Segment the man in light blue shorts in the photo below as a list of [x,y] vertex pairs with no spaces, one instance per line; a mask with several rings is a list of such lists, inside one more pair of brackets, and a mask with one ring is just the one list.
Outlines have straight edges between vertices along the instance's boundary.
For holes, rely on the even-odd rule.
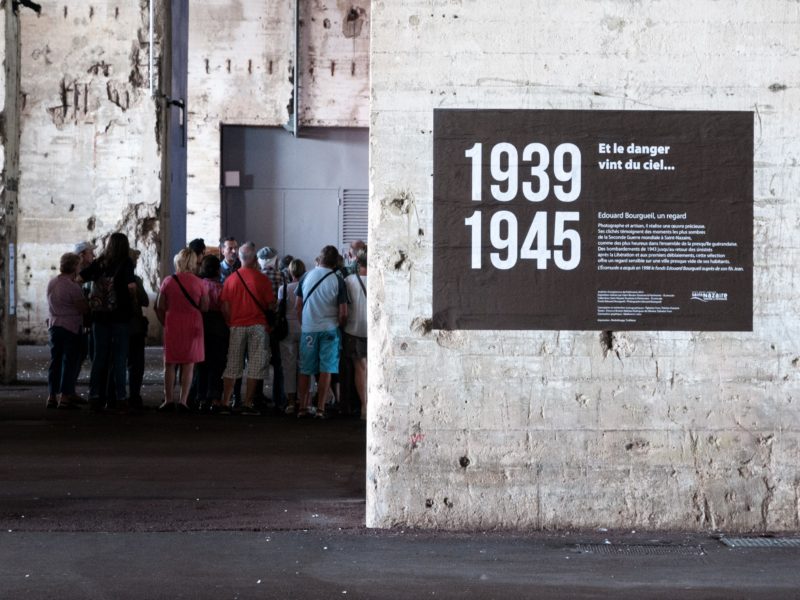
[[337,248],[329,245],[323,248],[320,257],[320,265],[307,273],[301,278],[296,291],[297,300],[296,307],[298,318],[301,325],[300,350],[300,372],[298,384],[300,407],[297,417],[308,416],[310,377],[319,372],[316,418],[325,418],[324,408],[331,381],[331,375],[338,372],[339,363],[340,339],[339,327],[345,323],[347,318],[347,293],[343,279],[335,273],[339,254]]

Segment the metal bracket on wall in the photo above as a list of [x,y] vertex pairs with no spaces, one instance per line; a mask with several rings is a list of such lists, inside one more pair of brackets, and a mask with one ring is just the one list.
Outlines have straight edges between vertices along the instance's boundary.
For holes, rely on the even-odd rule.
[[181,138],[183,147],[186,147],[187,139],[186,114],[186,107],[184,99],[173,99],[163,93],[161,97],[166,103],[167,108],[170,108],[174,106],[180,108],[180,124],[182,132]]
[[35,2],[28,0],[13,0],[12,5],[14,13],[18,13],[19,6],[23,6],[29,8],[34,11],[38,15],[40,15],[42,9],[41,5]]

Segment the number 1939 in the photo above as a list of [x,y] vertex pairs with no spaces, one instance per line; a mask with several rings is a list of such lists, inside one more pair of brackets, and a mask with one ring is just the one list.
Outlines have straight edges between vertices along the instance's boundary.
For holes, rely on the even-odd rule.
[[[556,267],[563,270],[573,270],[580,264],[581,240],[578,231],[565,226],[570,223],[579,221],[579,213],[575,211],[555,211],[554,216],[552,241],[548,235],[548,212],[537,210],[520,246],[518,220],[515,214],[504,209],[493,213],[489,222],[490,242],[495,251],[490,253],[491,264],[498,269],[505,270],[513,268],[519,259],[536,261],[536,269],[545,270],[551,258]],[[523,166],[528,162],[531,180],[522,181],[522,194],[530,202],[543,202],[551,192],[550,171],[559,184],[551,186],[554,196],[559,202],[570,203],[579,197],[581,189],[581,155],[578,147],[570,143],[562,143],[555,148],[551,170],[549,149],[542,143],[529,143],[522,151]],[[492,197],[499,202],[508,202],[516,198],[519,190],[519,155],[513,143],[501,142],[493,146],[490,156],[490,172],[494,182],[490,187]],[[483,221],[482,211],[476,210],[464,222],[471,230],[471,269],[482,268],[482,243]],[[476,143],[464,153],[471,160],[471,200],[482,201],[482,170],[483,144]],[[564,245],[569,245],[569,258],[565,257]],[[565,165],[569,156],[569,168]],[[550,249],[550,241],[554,249]]]

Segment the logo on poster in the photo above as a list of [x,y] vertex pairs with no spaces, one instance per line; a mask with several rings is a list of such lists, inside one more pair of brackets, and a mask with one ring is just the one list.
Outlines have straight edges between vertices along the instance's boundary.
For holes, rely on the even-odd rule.
[[724,292],[708,291],[693,291],[691,294],[691,300],[697,300],[703,302],[726,301],[728,300],[728,294]]

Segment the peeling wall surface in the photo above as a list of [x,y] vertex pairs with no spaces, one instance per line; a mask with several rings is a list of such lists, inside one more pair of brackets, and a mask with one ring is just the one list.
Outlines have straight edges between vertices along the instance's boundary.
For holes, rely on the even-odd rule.
[[[509,1],[499,11],[495,4],[473,0],[372,2],[371,188],[370,421],[368,431],[367,522],[370,527],[411,526],[463,529],[589,527],[748,531],[800,529],[800,321],[797,317],[800,247],[800,119],[799,3],[792,0],[745,0],[736,3],[701,0],[684,9],[662,1]],[[680,332],[432,331],[432,111],[436,108],[747,110],[755,112],[754,207],[754,324],[752,333]]]
[[[3,137],[0,141],[0,165],[5,165],[5,140]],[[5,69],[0,69],[0,90],[4,90],[6,85],[5,76]],[[5,43],[0,44],[0,66],[5,64]],[[5,32],[5,11],[0,11],[0,31]],[[5,99],[4,94],[0,94],[0,114],[5,115]],[[0,182],[4,185],[5,178],[3,176]],[[2,223],[2,215],[0,215],[0,226]],[[2,211],[1,206],[0,211]]]
[[160,202],[160,161],[156,127],[157,106],[148,91],[148,2],[96,2],[89,4],[44,2],[40,17],[27,10],[21,11],[23,112],[20,157],[21,172],[17,271],[19,340],[46,339],[46,283],[57,272],[59,257],[78,241],[91,240],[100,245],[114,230],[126,232],[133,247],[143,250],[138,269],[150,291],[157,289],[158,209]]
[[[161,150],[159,146],[158,102],[149,96],[148,1],[121,3],[104,0],[87,5],[43,1],[41,17],[22,9],[22,87],[23,97],[18,266],[18,309],[20,341],[46,340],[46,281],[55,274],[59,256],[81,240],[103,241],[111,232],[122,229],[143,253],[139,269],[150,291],[157,289],[158,273]],[[212,243],[220,236],[220,123],[277,126],[288,122],[293,104],[294,3],[289,0],[214,0],[190,5],[187,238],[202,237]],[[369,106],[369,2],[301,2],[300,53],[300,122],[302,126],[367,126]],[[163,14],[162,1],[155,1],[156,37]],[[157,37],[153,48],[157,70],[161,51]]]
[[[227,1],[214,0],[190,5],[188,129],[188,187],[187,238],[201,237],[214,243],[220,236],[220,124],[282,126],[289,121],[293,103],[292,71],[294,62],[294,3],[289,0]],[[368,126],[370,2],[301,2],[300,27],[300,84],[299,109],[301,126]]]

